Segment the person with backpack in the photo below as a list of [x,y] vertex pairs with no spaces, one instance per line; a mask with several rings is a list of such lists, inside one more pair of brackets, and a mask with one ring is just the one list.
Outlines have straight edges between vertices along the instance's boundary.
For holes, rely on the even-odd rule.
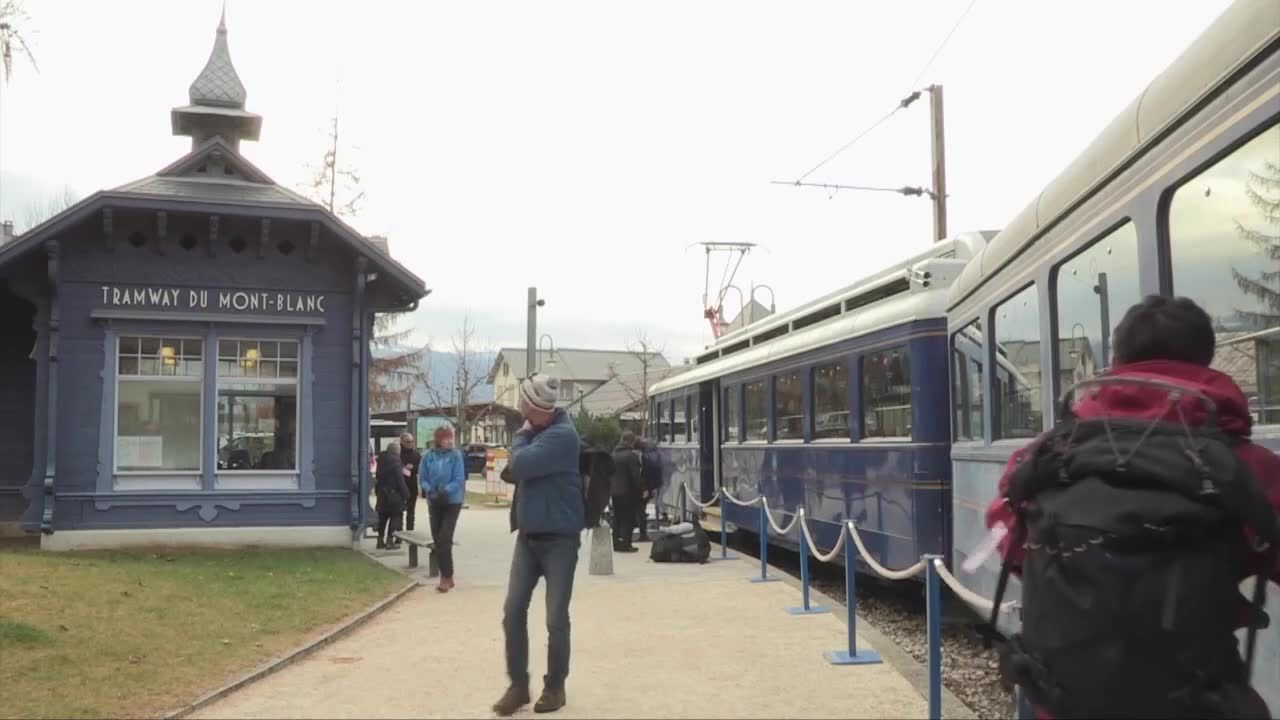
[[[1023,687],[1040,717],[1270,718],[1266,704],[1249,683],[1257,628],[1266,627],[1265,588],[1276,577],[1277,510],[1280,506],[1280,457],[1249,441],[1252,419],[1244,394],[1231,377],[1210,368],[1217,340],[1210,317],[1190,299],[1149,296],[1128,310],[1114,332],[1115,365],[1108,373],[1071,388],[1074,404],[1064,399],[1060,423],[1011,457],[985,521],[1000,540],[1003,564],[988,632],[996,636],[995,623],[1010,573],[1022,579],[1021,632],[1001,644],[1001,667],[1005,682]],[[1234,631],[1247,627],[1245,659],[1241,658]],[[1251,601],[1240,594],[1240,581],[1256,577]]]
[[614,535],[613,548],[615,552],[630,553],[639,551],[633,544],[633,531],[638,509],[642,510],[643,490],[641,476],[641,460],[636,445],[636,435],[629,431],[623,434],[621,439],[613,451],[614,472],[611,485],[611,497],[613,507]]
[[398,440],[390,442],[386,449],[377,457],[375,477],[376,510],[378,514],[378,537],[376,545],[377,549],[394,549],[395,533],[400,531],[402,516],[407,506],[409,494],[403,475],[400,444]]
[[519,404],[526,421],[514,441],[508,469],[516,487],[511,529],[517,534],[504,611],[505,654],[510,686],[492,709],[500,716],[509,716],[530,702],[528,608],[539,577],[546,580],[546,622],[549,634],[547,671],[541,696],[535,704],[535,712],[543,713],[558,710],[566,704],[565,682],[569,672],[570,646],[570,622],[569,609],[582,532],[586,526],[586,500],[581,473],[581,441],[572,421],[564,410],[556,407],[560,386],[557,378],[534,374],[519,385]]

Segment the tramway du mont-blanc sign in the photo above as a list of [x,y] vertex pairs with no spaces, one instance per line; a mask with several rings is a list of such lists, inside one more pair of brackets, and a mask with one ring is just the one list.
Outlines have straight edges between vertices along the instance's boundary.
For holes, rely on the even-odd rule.
[[104,307],[128,307],[152,309],[171,309],[177,311],[204,311],[209,310],[227,312],[300,314],[324,314],[326,295],[321,294],[249,289],[222,289],[101,285],[101,302]]

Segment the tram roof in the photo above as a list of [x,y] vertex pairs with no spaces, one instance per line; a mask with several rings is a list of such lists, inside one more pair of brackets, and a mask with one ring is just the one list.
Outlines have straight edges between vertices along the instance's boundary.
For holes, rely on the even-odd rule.
[[[916,319],[942,317],[945,311],[945,290],[994,233],[989,231],[961,234],[933,245],[928,251],[894,264],[846,288],[747,328],[750,332],[736,334],[730,343],[721,342],[711,349],[710,353],[726,353],[713,359],[705,359],[688,371],[653,385],[650,395],[663,393],[742,371]],[[879,298],[875,292],[905,281],[908,286]],[[808,324],[807,320],[826,309],[838,309],[837,313]],[[870,294],[871,300],[864,305],[859,302]]]
[[1094,139],[1092,143],[985,247],[951,287],[947,305],[949,309],[959,304],[991,276],[1037,240],[1041,233],[1090,195],[1197,104],[1272,43],[1280,39],[1280,0],[1236,0]]

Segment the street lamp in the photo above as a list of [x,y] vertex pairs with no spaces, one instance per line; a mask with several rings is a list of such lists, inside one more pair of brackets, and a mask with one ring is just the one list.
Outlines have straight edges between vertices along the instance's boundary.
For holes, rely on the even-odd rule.
[[538,358],[538,369],[541,370],[541,358],[543,350],[543,341],[545,340],[550,349],[547,364],[548,367],[554,367],[557,363],[556,353],[553,340],[549,334],[543,334],[539,339],[537,344]]
[[526,369],[526,377],[533,374],[536,368],[535,345],[537,314],[537,308],[545,306],[545,300],[538,298],[536,287],[529,287],[528,292],[527,317]]

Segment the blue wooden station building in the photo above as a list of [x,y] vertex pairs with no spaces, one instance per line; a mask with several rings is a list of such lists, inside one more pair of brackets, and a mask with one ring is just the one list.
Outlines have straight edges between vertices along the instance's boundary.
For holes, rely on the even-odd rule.
[[210,59],[189,89],[190,104],[171,110],[173,134],[191,137],[191,152],[154,174],[112,190],[100,191],[0,248],[0,529],[40,532],[42,548],[59,549],[163,543],[349,545],[367,521],[369,339],[376,313],[413,310],[427,292],[420,279],[324,208],[277,184],[240,154],[241,142],[259,139],[262,117],[245,110],[246,92],[230,60],[225,21],[219,25]]

